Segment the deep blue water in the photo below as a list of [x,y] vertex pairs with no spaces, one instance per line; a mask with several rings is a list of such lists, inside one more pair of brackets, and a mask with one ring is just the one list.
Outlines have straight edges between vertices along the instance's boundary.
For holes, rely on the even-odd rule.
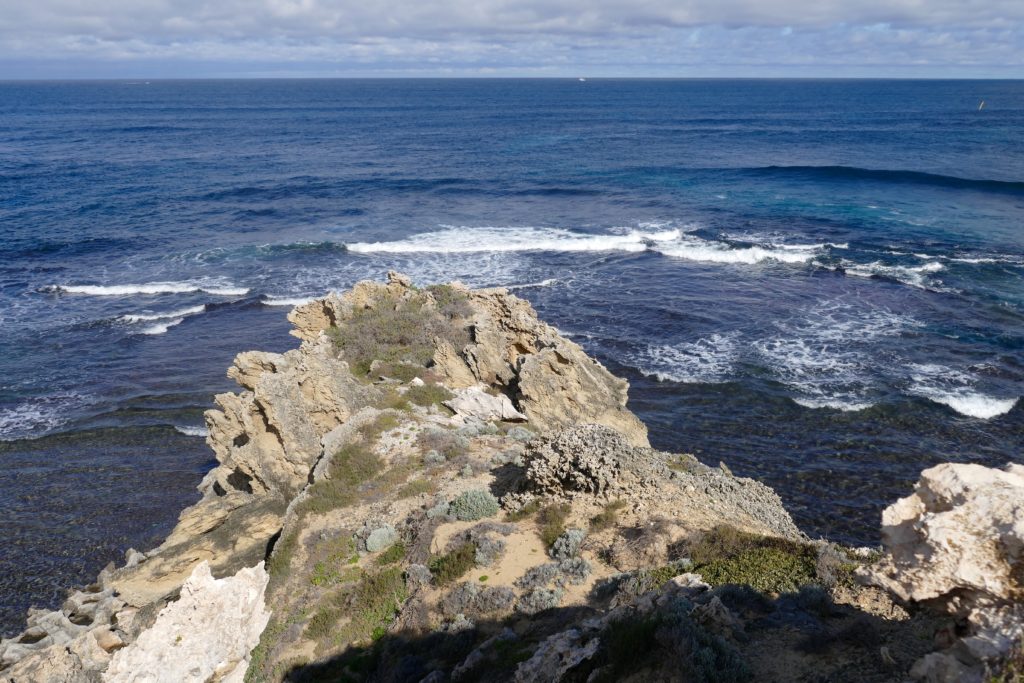
[[655,446],[689,452],[774,485],[806,532],[848,542],[874,543],[880,508],[908,491],[921,468],[947,459],[1001,465],[1024,455],[1024,108],[1024,81],[434,81],[14,82],[0,85],[0,533],[0,633],[14,630],[29,603],[54,605],[63,586],[84,582],[129,546],[150,547],[172,526],[212,459],[197,431],[214,393],[232,389],[223,372],[239,350],[291,348],[283,300],[308,298],[396,268],[425,283],[457,278],[474,285],[514,285],[544,316],[632,383],[632,407],[649,425]]

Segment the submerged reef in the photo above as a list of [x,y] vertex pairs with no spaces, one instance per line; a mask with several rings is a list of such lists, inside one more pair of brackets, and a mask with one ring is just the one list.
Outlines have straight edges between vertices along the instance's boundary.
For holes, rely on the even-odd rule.
[[72,592],[58,611],[31,610],[25,632],[0,643],[0,681],[224,681],[253,683],[291,681],[904,681],[1020,681],[1024,585],[1024,470],[947,464],[925,471],[914,493],[887,509],[883,521],[884,550],[847,548],[803,535],[770,487],[686,455],[651,449],[644,424],[627,408],[628,385],[539,318],[530,305],[503,289],[470,290],[457,283],[419,288],[401,274],[389,273],[386,283],[360,282],[349,291],[304,304],[288,314],[300,347],[285,353],[241,352],[228,372],[242,389],[219,395],[205,418],[217,463],[198,486],[203,498],[185,511],[163,544],[107,567],[92,585]]

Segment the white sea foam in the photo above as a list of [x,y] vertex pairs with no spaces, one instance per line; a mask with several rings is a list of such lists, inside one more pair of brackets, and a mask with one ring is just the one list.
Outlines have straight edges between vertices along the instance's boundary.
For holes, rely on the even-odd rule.
[[737,247],[724,242],[704,240],[692,235],[685,235],[674,241],[656,244],[651,248],[666,256],[693,261],[728,264],[741,264],[752,265],[767,261],[774,261],[792,264],[808,262],[820,254],[825,245],[784,245]]
[[938,261],[931,261],[919,266],[906,266],[888,265],[878,261],[866,264],[859,264],[843,263],[846,274],[862,277],[886,277],[908,285],[923,289],[934,289],[934,284],[930,277],[946,267]]
[[845,401],[833,399],[813,399],[797,397],[792,399],[797,404],[807,408],[816,409],[822,409],[824,408],[838,410],[845,412],[854,412],[867,409],[875,404],[868,402]]
[[543,288],[551,287],[560,281],[556,278],[550,278],[537,282],[521,284],[506,285],[506,288],[512,291],[524,289]]
[[947,406],[963,415],[980,419],[989,419],[1008,413],[1016,404],[1020,397],[1004,398],[990,396],[979,392],[976,388],[977,379],[971,374],[939,364],[915,364],[910,366],[911,383],[907,392]]
[[248,289],[228,285],[191,281],[182,282],[157,282],[138,284],[114,285],[55,285],[48,287],[46,291],[51,291],[94,296],[123,296],[193,293],[201,292],[217,296],[240,296],[249,293]]
[[0,408],[0,441],[8,441],[25,438],[38,438],[54,430],[66,423],[72,410],[77,406],[90,402],[87,397],[72,392],[33,398],[8,408]]
[[371,243],[354,243],[346,245],[349,251],[360,253],[442,253],[519,252],[534,251],[579,252],[615,251],[642,252],[651,244],[677,239],[682,233],[679,229],[645,231],[641,230],[631,230],[622,234],[584,234],[556,228],[514,227],[505,228],[489,227],[449,227],[445,230],[418,234],[402,240]]
[[304,305],[315,300],[318,297],[275,297],[267,295],[261,302],[264,306],[274,306],[272,307],[283,306],[292,307]]
[[121,320],[128,323],[162,320],[173,318],[181,318],[202,313],[206,310],[206,305],[200,305],[173,311],[160,313],[132,314],[122,316]]
[[158,335],[166,333],[170,328],[181,324],[184,320],[184,318],[177,318],[156,323],[143,329],[140,333],[146,335]]
[[733,332],[724,334],[717,334],[691,342],[649,347],[636,358],[637,365],[643,373],[663,381],[672,381],[682,383],[717,383],[728,381],[738,354],[738,333]]
[[770,369],[776,379],[794,391],[793,400],[803,406],[813,408],[831,408],[849,411],[862,410],[873,404],[872,395],[877,393],[876,380],[879,370],[878,344],[921,323],[885,310],[839,300],[831,300],[817,304],[791,319],[775,322],[779,334],[753,342],[751,347],[763,365]]
[[200,437],[205,437],[210,433],[206,427],[188,426],[181,426],[175,425],[175,428],[178,432],[187,436]]

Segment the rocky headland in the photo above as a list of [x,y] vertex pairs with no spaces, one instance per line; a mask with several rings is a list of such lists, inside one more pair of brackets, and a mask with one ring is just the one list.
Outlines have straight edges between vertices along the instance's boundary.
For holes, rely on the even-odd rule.
[[456,283],[422,288],[391,272],[385,284],[366,282],[295,309],[289,316],[301,345],[288,353],[242,352],[228,372],[242,390],[219,395],[205,419],[218,464],[200,483],[201,497],[159,547],[131,552],[54,611],[32,610],[24,633],[0,643],[0,682],[502,681],[1024,681],[1024,466],[941,465],[925,471],[912,494],[884,511],[882,550],[848,548],[803,536],[769,487],[683,455],[651,449],[644,424],[627,408],[627,385],[540,319],[529,304],[503,289],[469,290]]

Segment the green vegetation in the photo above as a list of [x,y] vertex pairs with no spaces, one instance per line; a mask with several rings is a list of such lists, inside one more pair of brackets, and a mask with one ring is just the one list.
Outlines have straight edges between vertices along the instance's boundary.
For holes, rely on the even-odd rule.
[[421,431],[418,440],[418,444],[424,454],[434,449],[448,460],[453,459],[466,453],[469,445],[469,440],[456,432],[437,428],[429,428]]
[[454,515],[459,521],[473,521],[492,516],[498,512],[499,507],[497,499],[489,492],[483,489],[472,489],[462,493],[451,502],[449,509],[449,514]]
[[754,535],[726,526],[720,526],[711,530],[689,549],[695,572],[700,574],[711,585],[734,584],[744,584],[765,593],[776,594],[795,591],[802,586],[816,582],[817,550],[812,546],[772,537]]
[[467,573],[475,564],[475,557],[477,548],[475,543],[469,542],[463,544],[452,551],[442,555],[433,557],[428,563],[428,567],[438,585],[446,585],[457,580]]
[[489,578],[489,576],[487,575],[481,575],[478,579],[478,581],[482,582],[486,582]]
[[986,683],[1024,683],[1024,639],[1020,639],[1012,649],[1009,655],[1003,661],[999,663],[986,679]]
[[271,578],[275,579],[284,575],[290,567],[292,557],[297,546],[298,538],[298,531],[293,531],[286,536],[282,534],[274,544],[273,551],[267,563],[267,571]]
[[605,505],[601,512],[590,519],[590,529],[593,531],[600,531],[614,527],[617,524],[619,511],[623,509],[627,506],[627,502],[622,500],[616,500]]
[[565,503],[549,505],[540,510],[537,518],[540,526],[540,537],[546,548],[552,547],[555,542],[566,530],[566,522],[571,511],[570,505]]
[[426,493],[431,494],[436,491],[436,483],[429,479],[419,478],[411,481],[400,488],[396,493],[396,500],[399,500],[416,496]]
[[404,543],[400,541],[394,544],[380,554],[376,559],[377,566],[385,566],[398,563],[404,559],[406,554],[406,547]]
[[609,663],[609,668],[599,680],[608,681],[617,681],[631,673],[636,667],[637,662],[645,660],[657,644],[655,634],[662,621],[658,615],[651,615],[640,618],[629,618],[611,622],[601,635],[601,641],[605,649],[605,655]]
[[344,535],[324,543],[326,555],[324,559],[315,563],[310,581],[314,586],[325,586],[351,582],[359,578],[359,569],[352,567],[344,567],[345,563],[351,565],[358,561],[358,556],[355,552],[355,545],[350,536]]
[[438,384],[424,384],[416,386],[410,386],[404,396],[411,402],[417,405],[425,407],[432,405],[442,406],[443,402],[454,398],[454,395],[442,385]]
[[407,383],[416,378],[421,378],[426,374],[427,370],[423,366],[411,364],[406,362],[390,362],[377,364],[375,374],[397,380],[403,383]]
[[307,636],[322,642],[330,640],[337,645],[370,641],[381,635],[400,610],[407,597],[407,592],[401,567],[389,567],[378,572],[364,574],[358,583],[341,591],[325,601],[324,605],[307,624],[305,632]]
[[[432,360],[434,352],[434,339],[438,337],[449,342],[458,349],[464,347],[470,340],[465,319],[472,312],[466,294],[447,286],[438,286],[402,297],[386,294],[373,302],[371,307],[354,311],[351,318],[326,331],[337,351],[347,360],[354,375],[367,378],[376,359],[389,368],[396,368],[403,363],[425,366]],[[427,305],[432,300],[436,303],[436,307]]]
[[506,519],[510,522],[518,522],[526,519],[536,514],[541,509],[541,501],[538,499],[533,499],[518,510],[507,514]]

